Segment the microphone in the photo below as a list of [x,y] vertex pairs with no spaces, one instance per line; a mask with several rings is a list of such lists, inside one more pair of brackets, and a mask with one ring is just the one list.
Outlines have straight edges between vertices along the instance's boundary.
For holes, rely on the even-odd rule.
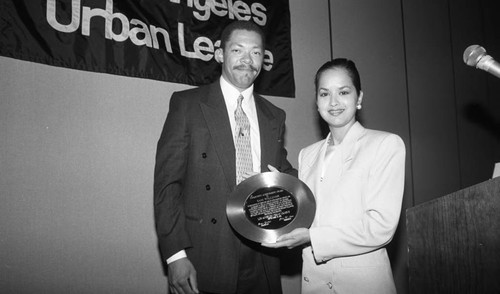
[[500,78],[500,64],[494,60],[491,56],[486,54],[486,50],[482,46],[476,45],[471,45],[464,50],[463,59],[467,65],[481,69],[499,78]]

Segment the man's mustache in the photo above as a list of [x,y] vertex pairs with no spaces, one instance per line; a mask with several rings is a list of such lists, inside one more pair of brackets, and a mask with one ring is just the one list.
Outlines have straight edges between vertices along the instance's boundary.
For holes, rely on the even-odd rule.
[[255,71],[259,70],[255,67],[251,65],[237,65],[239,66],[235,66],[234,69],[241,70],[246,70],[250,69],[254,71]]

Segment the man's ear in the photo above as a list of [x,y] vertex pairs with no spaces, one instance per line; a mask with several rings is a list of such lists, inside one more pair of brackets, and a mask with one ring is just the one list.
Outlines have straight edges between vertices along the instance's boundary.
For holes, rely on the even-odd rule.
[[218,50],[217,48],[214,54],[214,57],[217,62],[221,64],[223,63],[223,50],[222,48],[218,48]]

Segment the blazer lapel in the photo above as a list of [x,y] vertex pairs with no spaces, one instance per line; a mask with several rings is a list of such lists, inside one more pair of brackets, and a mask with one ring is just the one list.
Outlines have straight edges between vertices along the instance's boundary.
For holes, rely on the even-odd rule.
[[366,130],[359,122],[356,122],[351,129],[344,140],[344,142],[342,145],[342,159],[343,169],[349,169],[356,152],[357,152],[357,148],[355,148],[357,141],[365,134]]
[[229,189],[233,190],[236,184],[235,157],[235,152],[231,129],[226,107],[221,89],[218,81],[209,85],[209,90],[206,96],[201,99],[200,106],[210,133],[212,138],[212,143],[213,143],[224,172]]

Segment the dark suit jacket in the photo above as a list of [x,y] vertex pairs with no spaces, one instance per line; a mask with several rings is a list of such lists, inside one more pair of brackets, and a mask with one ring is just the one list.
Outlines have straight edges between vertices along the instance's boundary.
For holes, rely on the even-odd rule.
[[[235,151],[229,119],[219,81],[210,85],[174,93],[171,98],[169,112],[157,148],[154,191],[155,220],[160,250],[164,260],[184,248],[197,271],[198,285],[201,290],[211,292],[234,292],[236,288],[240,238],[231,228],[226,217],[226,200],[236,186],[235,171]],[[296,175],[296,171],[286,159],[287,152],[284,147],[285,113],[262,97],[254,93],[261,138],[261,164],[263,171],[267,171],[267,163],[277,167],[280,171]],[[266,273],[274,293],[281,293],[279,259],[272,255],[273,251],[267,251],[255,243],[256,250],[262,250]]]

